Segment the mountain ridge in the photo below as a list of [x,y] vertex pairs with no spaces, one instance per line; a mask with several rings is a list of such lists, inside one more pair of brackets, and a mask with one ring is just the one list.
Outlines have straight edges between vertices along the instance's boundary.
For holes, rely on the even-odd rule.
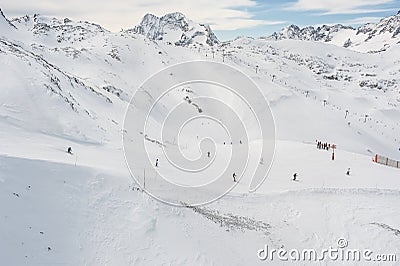
[[[364,46],[363,43],[371,42],[382,43],[375,49],[366,48],[365,52],[377,52],[385,50],[389,47],[400,42],[397,38],[400,33],[400,9],[396,15],[385,17],[376,23],[367,23],[356,28],[339,24],[331,25],[325,25],[316,27],[312,26],[308,26],[301,28],[299,26],[292,24],[281,29],[281,30],[263,38],[269,40],[280,40],[289,39],[307,41],[314,41],[331,43],[348,48],[353,48],[357,50],[358,46]],[[361,48],[359,51],[364,51]]]
[[[400,9],[397,14],[382,18],[378,23],[367,23],[356,28],[342,24],[300,27],[297,25],[291,24],[268,36],[262,37],[260,39],[272,40],[277,41],[286,39],[306,41],[315,41],[333,44],[360,52],[365,52],[372,53],[385,51],[390,47],[399,43],[400,29]],[[140,23],[131,28],[120,32],[132,35],[141,35],[150,40],[157,42],[163,42],[170,45],[181,46],[217,46],[221,44],[218,38],[209,25],[195,22],[189,19],[183,14],[179,12],[172,12],[159,17],[150,13],[144,15]],[[64,42],[67,40],[80,41],[84,39],[93,37],[100,33],[111,32],[101,26],[101,25],[84,21],[74,21],[68,18],[52,18],[37,14],[8,19],[5,16],[2,9],[0,9],[0,18],[3,22],[4,31],[8,31],[8,25],[14,30],[25,29],[39,35],[47,35],[49,31],[53,31],[58,32],[56,42]]]
[[[211,46],[218,45],[219,41],[209,25],[194,22],[190,20],[183,14],[179,12],[172,12],[159,17],[153,14],[149,13],[144,16],[140,24],[127,31],[136,34],[141,34],[154,41],[165,41],[170,44],[174,44],[177,46],[185,46],[193,44],[207,45]],[[181,35],[171,34],[171,31],[175,31]]]

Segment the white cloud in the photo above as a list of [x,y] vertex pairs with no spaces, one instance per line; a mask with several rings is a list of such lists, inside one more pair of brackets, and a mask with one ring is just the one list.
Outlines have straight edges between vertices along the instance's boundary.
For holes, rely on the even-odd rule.
[[[357,17],[359,18],[355,18],[347,20],[342,21],[330,22],[314,24],[312,25],[314,28],[321,27],[324,25],[332,26],[334,25],[341,24],[346,26],[349,25],[363,25],[369,23],[376,23],[378,22],[383,18],[379,17]],[[299,25],[297,26],[303,27],[307,26],[305,25]]]
[[393,0],[320,0],[297,0],[297,2],[289,5],[286,9],[290,10],[313,11],[325,11],[319,15],[344,14],[355,14],[370,13],[374,13],[383,12],[391,9],[384,9],[376,8],[383,4],[393,3]]
[[344,21],[342,24],[349,25],[349,24],[354,25],[359,25],[369,23],[376,23],[378,22],[383,18],[379,17],[358,17],[360,18],[356,18],[349,20]]
[[252,20],[246,19],[248,20],[242,19],[229,19],[231,20],[222,21],[221,19],[220,24],[213,25],[215,24],[212,24],[211,26],[213,30],[234,30],[239,29],[250,28],[261,25],[278,25],[288,23],[285,21],[278,21],[258,20]]
[[359,14],[374,13],[378,13],[390,11],[392,11],[395,9],[362,9],[361,8],[357,9],[341,10],[340,10],[324,12],[318,15],[325,15],[342,14]]
[[11,11],[11,15],[22,15],[36,13],[42,13],[49,15],[68,17],[77,20],[88,20],[100,24],[110,30],[117,31],[123,28],[130,28],[138,24],[143,16],[147,13],[152,13],[159,16],[172,12],[178,11],[184,13],[188,18],[197,22],[211,24],[213,29],[220,30],[233,30],[254,27],[260,25],[272,25],[285,23],[281,21],[270,21],[254,19],[252,14],[246,8],[256,7],[257,3],[253,0],[197,0],[193,1],[171,0],[166,1],[162,0],[150,0],[146,1],[128,0],[88,0],[84,1],[80,0],[56,1],[52,0],[34,0],[28,1],[2,0],[2,7],[6,15]]

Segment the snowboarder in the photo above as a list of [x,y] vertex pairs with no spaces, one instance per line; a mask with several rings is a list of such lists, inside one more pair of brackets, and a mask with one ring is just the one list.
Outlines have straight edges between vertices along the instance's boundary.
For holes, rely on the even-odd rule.
[[346,173],[346,175],[350,175],[350,169],[349,167]]
[[236,173],[234,171],[233,176],[233,181],[236,182]]
[[155,164],[156,167],[158,167],[158,165],[159,159],[157,157]]
[[68,146],[67,153],[72,154],[72,149],[73,148],[69,147]]
[[297,181],[297,175],[299,174],[295,173],[293,175],[293,181]]

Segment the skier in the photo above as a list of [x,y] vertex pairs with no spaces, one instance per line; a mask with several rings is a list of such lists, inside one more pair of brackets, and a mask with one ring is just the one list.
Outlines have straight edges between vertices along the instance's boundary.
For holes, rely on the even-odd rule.
[[233,181],[236,182],[236,173],[234,171],[233,176]]
[[295,173],[293,175],[293,181],[297,181],[297,175],[299,174]]
[[157,157],[155,164],[156,167],[158,167],[158,163],[159,159]]
[[72,154],[72,149],[73,148],[69,147],[68,146],[67,153]]
[[210,158],[210,152],[207,152],[208,158]]
[[346,175],[350,175],[350,169],[349,167],[346,173]]

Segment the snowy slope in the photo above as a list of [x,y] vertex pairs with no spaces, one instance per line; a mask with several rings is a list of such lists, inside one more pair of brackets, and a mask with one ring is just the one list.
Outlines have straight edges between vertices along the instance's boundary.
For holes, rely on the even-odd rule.
[[[0,169],[0,262],[5,265],[165,265],[254,265],[267,263],[258,260],[256,252],[266,244],[274,248],[326,248],[336,245],[337,238],[346,237],[351,248],[369,248],[378,253],[396,253],[400,261],[399,236],[400,171],[396,169],[374,164],[371,159],[376,152],[400,161],[400,47],[394,44],[382,53],[360,53],[327,42],[308,42],[300,40],[271,40],[244,38],[221,44],[206,45],[209,35],[192,38],[197,30],[204,32],[204,28],[175,13],[172,25],[165,19],[148,16],[149,22],[127,31],[112,33],[95,24],[35,15],[9,19],[0,14],[0,72],[2,76],[0,100]],[[236,188],[222,199],[206,206],[192,208],[174,207],[156,201],[143,192],[133,180],[126,166],[122,146],[122,127],[125,110],[132,95],[144,80],[159,70],[171,65],[190,60],[204,60],[221,62],[237,68],[254,80],[268,99],[275,121],[277,142],[274,162],[267,180],[256,193],[248,194],[251,173],[245,173]],[[336,161],[331,161],[331,152],[316,149],[315,139],[337,144]],[[191,45],[168,45],[180,40],[182,34],[203,45],[200,49]],[[219,136],[215,128],[198,126],[196,134]],[[218,150],[226,159],[229,148],[218,143]],[[150,157],[162,155],[159,146],[153,145]],[[199,151],[194,144],[186,151],[197,157]],[[193,133],[182,137],[184,142],[193,143]],[[154,169],[145,169],[148,174],[148,185],[152,185],[151,174]],[[293,172],[299,172],[299,182],[291,181]],[[143,168],[145,158],[137,158],[136,165]],[[164,172],[171,169],[162,160],[160,168]],[[258,163],[255,153],[250,159],[250,166]],[[73,148],[74,156],[64,152],[69,145]],[[321,265],[336,265],[342,262],[321,262]],[[260,143],[255,140],[248,145],[257,147]],[[274,260],[273,265],[289,264]],[[217,89],[214,96],[224,97]],[[351,176],[344,174],[350,166]],[[349,265],[365,265],[353,262]]]

